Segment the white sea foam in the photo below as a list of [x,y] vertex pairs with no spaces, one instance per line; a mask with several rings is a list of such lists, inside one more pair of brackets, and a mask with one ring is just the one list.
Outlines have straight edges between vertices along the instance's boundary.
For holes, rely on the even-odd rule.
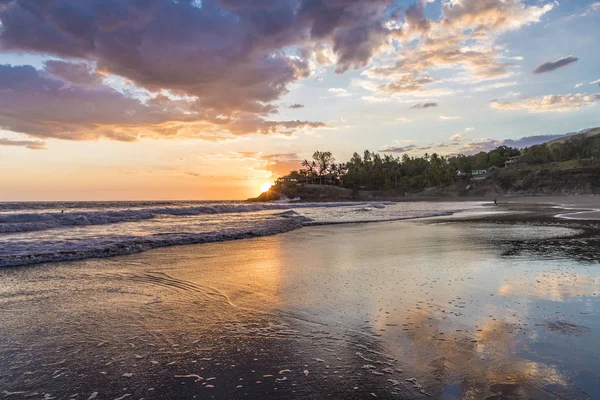
[[[166,246],[214,242],[274,235],[307,226],[403,220],[453,214],[457,211],[477,207],[476,203],[407,203],[375,202],[297,203],[261,203],[251,204],[236,202],[206,203],[142,203],[0,203],[0,267],[104,257],[129,254]],[[370,212],[360,212],[367,208]]]
[[[36,231],[68,226],[101,225],[136,221],[168,216],[195,216],[234,213],[244,213],[279,210],[285,210],[311,208],[324,208],[351,207],[366,204],[361,202],[333,202],[331,203],[302,203],[298,204],[278,203],[265,203],[243,204],[228,203],[198,206],[140,208],[117,210],[71,211],[63,212],[56,210],[48,212],[24,212],[0,213],[0,233],[7,233]],[[389,202],[381,202],[368,205],[372,207],[382,208],[393,203]]]

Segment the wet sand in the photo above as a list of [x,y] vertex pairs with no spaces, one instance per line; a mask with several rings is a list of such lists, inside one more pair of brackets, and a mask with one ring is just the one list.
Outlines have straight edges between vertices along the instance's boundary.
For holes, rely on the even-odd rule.
[[107,259],[47,264],[0,270],[0,396],[7,398],[139,399],[200,398],[378,398],[499,399],[503,398],[576,399],[600,398],[600,268],[600,222],[558,219],[552,204],[540,205],[512,202],[476,214],[466,213],[451,218],[307,228],[275,236],[231,242],[173,247]]

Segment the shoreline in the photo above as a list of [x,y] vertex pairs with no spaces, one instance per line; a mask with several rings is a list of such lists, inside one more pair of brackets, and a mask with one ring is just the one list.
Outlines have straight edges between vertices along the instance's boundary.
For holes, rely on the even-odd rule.
[[[50,254],[37,254],[6,262],[0,268],[7,268],[56,262],[118,257],[124,255],[141,253],[152,249],[238,240],[277,235],[302,228],[314,226],[365,224],[411,220],[435,221],[440,218],[461,219],[465,211],[440,211],[437,215],[389,217],[378,219],[359,221],[306,221],[304,217],[294,215],[286,217],[283,225],[272,228],[262,228],[245,232],[216,232],[212,235],[203,234],[198,237],[190,237],[183,240],[172,240],[166,237],[159,243],[148,243],[144,241],[130,244],[125,248],[117,245],[100,251],[93,249],[87,252],[58,252]],[[469,198],[465,198],[460,201],[445,199],[432,202],[413,199],[396,203],[478,203],[488,212],[470,219],[493,220],[490,215],[519,213],[528,212],[531,218],[537,220],[551,220],[562,219],[568,221],[597,221],[600,216],[600,212],[592,206],[597,206],[595,197],[587,196],[561,196],[559,197],[542,197],[500,198],[497,207],[488,199],[481,198],[475,201]],[[365,205],[381,202],[389,202],[384,200],[349,202],[338,201],[334,204]],[[294,210],[294,203],[281,204],[281,210]],[[505,219],[519,220],[520,217],[506,216]],[[300,203],[298,207],[305,207],[307,203]],[[315,202],[323,205],[328,202]]]
[[131,255],[0,269],[0,333],[11,346],[0,346],[0,386],[25,398],[35,392],[63,398],[79,393],[83,399],[98,391],[98,398],[116,398],[127,395],[149,398],[309,398],[369,398],[373,392],[380,399],[462,398],[467,392],[479,399],[512,394],[534,399],[584,398],[600,395],[593,386],[600,383],[594,353],[600,328],[600,273],[588,265],[597,263],[600,229],[597,222],[557,219],[553,205],[519,204],[498,205],[498,213],[468,214],[381,223],[316,226],[248,240],[166,247]]

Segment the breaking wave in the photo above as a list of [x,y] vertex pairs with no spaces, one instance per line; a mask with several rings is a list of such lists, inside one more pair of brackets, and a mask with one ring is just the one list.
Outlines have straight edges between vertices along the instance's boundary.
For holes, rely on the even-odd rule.
[[89,240],[79,244],[78,248],[55,251],[32,251],[25,254],[18,254],[0,255],[0,267],[18,266],[50,262],[77,260],[91,258],[100,258],[137,253],[156,248],[171,246],[217,242],[268,236],[288,232],[302,227],[307,218],[301,217],[268,222],[259,226],[237,229],[226,229],[219,231],[196,233],[160,233],[139,237],[119,237],[112,241],[99,241]]
[[[277,203],[255,204],[221,204],[201,206],[148,208],[120,210],[83,211],[32,213],[20,213],[0,214],[0,233],[8,233],[27,232],[51,229],[70,226],[102,225],[153,219],[157,217],[182,216],[195,216],[209,214],[242,213],[278,210],[286,210],[304,208],[320,208],[349,207],[366,204],[365,203],[342,202],[338,203],[305,203],[297,204]],[[391,202],[380,202],[369,206],[381,208]]]
[[434,204],[422,202],[402,203],[382,202],[288,203],[245,204],[237,202],[220,203],[154,204],[143,203],[117,204],[49,203],[42,205],[14,204],[0,203],[0,267],[18,266],[41,263],[107,257],[136,253],[160,247],[216,242],[276,235],[307,226],[363,223],[393,221],[448,215],[477,206],[464,203],[440,203]]

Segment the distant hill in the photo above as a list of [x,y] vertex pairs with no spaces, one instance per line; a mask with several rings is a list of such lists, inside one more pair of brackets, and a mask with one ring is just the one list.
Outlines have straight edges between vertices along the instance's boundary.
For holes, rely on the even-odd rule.
[[555,139],[546,142],[547,145],[551,145],[559,143],[565,143],[567,140],[575,138],[583,138],[595,136],[599,134],[600,134],[600,127],[596,127],[598,128],[593,128],[585,130],[582,132],[578,133],[574,133],[568,134],[565,136]]

